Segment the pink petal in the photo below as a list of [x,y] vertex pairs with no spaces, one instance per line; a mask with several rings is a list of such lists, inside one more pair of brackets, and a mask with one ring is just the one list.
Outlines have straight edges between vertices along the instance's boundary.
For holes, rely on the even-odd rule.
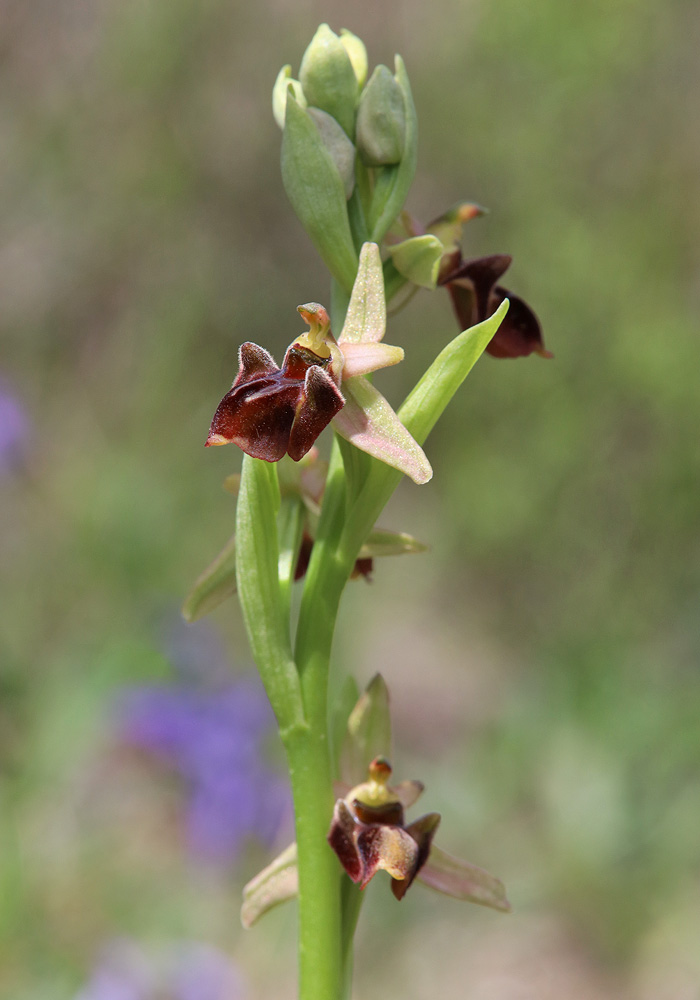
[[402,348],[378,343],[363,342],[359,343],[347,342],[340,345],[344,359],[343,374],[344,378],[367,374],[381,368],[394,365],[403,360],[404,352]]

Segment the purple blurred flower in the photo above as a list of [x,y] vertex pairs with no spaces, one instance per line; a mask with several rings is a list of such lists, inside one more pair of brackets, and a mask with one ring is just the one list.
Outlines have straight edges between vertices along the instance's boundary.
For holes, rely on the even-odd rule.
[[13,471],[19,465],[28,442],[30,427],[28,417],[17,399],[4,384],[0,381],[0,475]]
[[274,717],[262,689],[251,680],[244,680],[208,689],[196,684],[154,685],[129,689],[122,694],[119,707],[120,736],[124,741],[153,753],[173,765],[188,787],[187,827],[190,845],[194,853],[214,861],[224,861],[234,859],[248,838],[254,837],[271,847],[290,812],[289,797],[286,784],[264,761],[263,744],[274,725]]
[[152,953],[147,953],[135,942],[117,939],[105,947],[86,987],[76,996],[75,1000],[243,1000],[244,994],[242,980],[233,963],[220,951],[210,946],[194,942],[179,943]]

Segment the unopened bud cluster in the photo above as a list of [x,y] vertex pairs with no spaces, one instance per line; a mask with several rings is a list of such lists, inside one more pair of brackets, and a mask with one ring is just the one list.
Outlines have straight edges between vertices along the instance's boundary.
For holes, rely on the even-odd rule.
[[413,101],[403,61],[397,55],[394,72],[380,64],[369,77],[366,48],[360,38],[343,29],[339,35],[322,23],[303,56],[297,80],[288,64],[280,70],[273,91],[273,114],[283,131],[282,172],[286,191],[297,214],[335,279],[348,291],[352,288],[360,248],[365,241],[381,243],[403,206],[415,172],[417,134]]

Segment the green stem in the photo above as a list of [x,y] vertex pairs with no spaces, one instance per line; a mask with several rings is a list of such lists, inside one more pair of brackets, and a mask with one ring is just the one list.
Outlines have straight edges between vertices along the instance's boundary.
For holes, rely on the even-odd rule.
[[[328,680],[334,632],[341,595],[352,566],[338,558],[337,551],[342,532],[346,505],[347,482],[340,447],[334,442],[317,531],[303,590],[296,635],[295,652],[306,728],[289,734],[285,742],[290,769],[295,808],[299,886],[299,967],[301,1000],[342,1000],[345,989],[341,888],[344,877],[326,839],[333,810],[333,770],[329,732],[328,705]],[[347,307],[347,294],[334,282],[330,313],[334,328],[340,332]]]
[[333,805],[332,777],[328,749],[327,733],[313,726],[290,733],[285,741],[295,809],[299,888],[299,1000],[342,1000],[343,968],[341,948],[341,923],[340,876],[338,860],[326,841]]

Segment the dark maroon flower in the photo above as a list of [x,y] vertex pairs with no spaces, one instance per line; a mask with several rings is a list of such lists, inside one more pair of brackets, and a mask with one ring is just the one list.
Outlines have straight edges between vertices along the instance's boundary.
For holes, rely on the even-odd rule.
[[295,342],[288,348],[281,369],[267,351],[255,344],[247,342],[241,346],[239,354],[239,371],[230,391],[222,399],[215,413],[206,442],[207,446],[234,443],[250,456],[270,462],[278,462],[286,453],[297,462],[309,451],[318,436],[345,404],[333,374],[331,356],[321,357],[309,348]]
[[544,347],[539,320],[531,308],[520,298],[498,284],[499,279],[509,267],[512,259],[508,254],[497,254],[465,260],[461,256],[459,249],[443,256],[438,284],[448,288],[459,324],[463,330],[483,321],[493,314],[505,298],[509,298],[510,306],[504,319],[486,350],[492,357],[511,358],[526,356],[534,352],[545,358],[554,356]]

